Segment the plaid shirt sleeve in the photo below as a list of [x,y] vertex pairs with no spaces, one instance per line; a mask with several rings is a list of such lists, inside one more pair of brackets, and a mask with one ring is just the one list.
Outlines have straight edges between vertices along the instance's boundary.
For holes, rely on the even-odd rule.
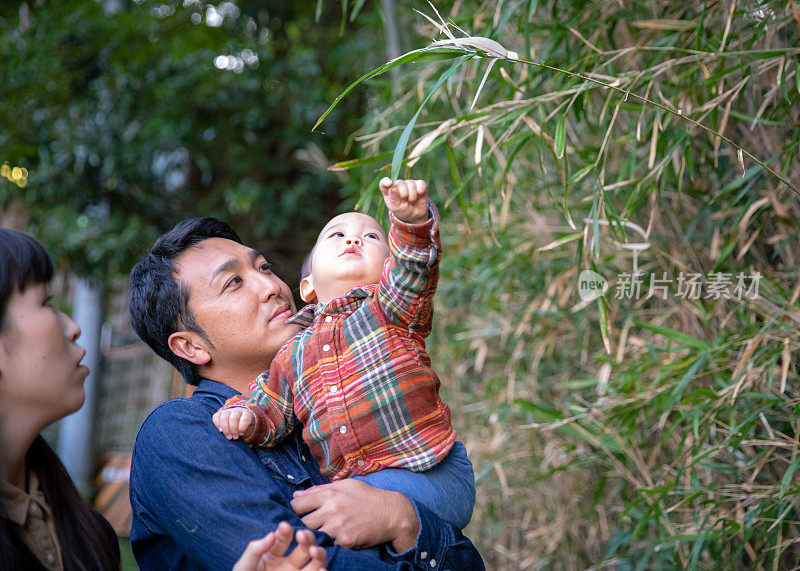
[[239,395],[227,400],[221,410],[234,407],[245,407],[255,415],[254,430],[244,440],[249,444],[261,447],[269,447],[274,446],[293,431],[296,420],[293,409],[294,397],[292,390],[293,382],[283,372],[291,372],[291,351],[281,350],[272,363],[270,370],[262,372],[250,387],[251,393],[250,397]]
[[432,308],[431,301],[436,289],[438,278],[438,265],[441,255],[441,245],[439,237],[439,214],[434,204],[429,201],[428,206],[429,219],[421,224],[408,224],[399,220],[392,215],[389,239],[391,255],[384,268],[377,292],[377,299],[387,318],[393,323],[406,327],[424,337],[431,332]]

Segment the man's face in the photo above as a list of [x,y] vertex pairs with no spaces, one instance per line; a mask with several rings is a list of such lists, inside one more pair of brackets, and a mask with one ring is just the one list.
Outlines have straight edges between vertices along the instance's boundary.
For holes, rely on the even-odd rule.
[[281,346],[299,331],[299,327],[284,323],[296,310],[290,290],[286,284],[270,271],[269,265],[259,252],[236,242],[220,238],[209,238],[185,251],[176,261],[176,279],[189,290],[189,307],[197,323],[205,333],[210,344],[207,349],[212,359],[201,372],[216,380],[228,383],[232,382],[252,381],[259,373],[267,368]]

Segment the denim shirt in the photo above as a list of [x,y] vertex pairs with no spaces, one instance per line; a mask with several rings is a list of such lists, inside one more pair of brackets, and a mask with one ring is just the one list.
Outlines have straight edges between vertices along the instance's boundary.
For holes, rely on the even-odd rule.
[[[130,496],[133,513],[131,540],[133,552],[141,569],[230,569],[250,542],[275,529],[280,521],[286,521],[296,528],[305,527],[290,505],[295,490],[328,483],[302,439],[299,428],[276,447],[268,449],[252,449],[240,441],[228,441],[214,426],[211,417],[228,399],[240,393],[226,385],[203,379],[191,398],[170,400],[157,407],[147,418],[139,431],[134,448],[130,480]],[[433,569],[482,570],[484,566],[479,553],[459,529],[441,520],[425,507],[412,501],[418,518],[419,531],[414,548],[399,554],[386,545],[377,550],[351,550],[335,545],[328,534],[316,531],[317,543],[327,550],[327,570]]]

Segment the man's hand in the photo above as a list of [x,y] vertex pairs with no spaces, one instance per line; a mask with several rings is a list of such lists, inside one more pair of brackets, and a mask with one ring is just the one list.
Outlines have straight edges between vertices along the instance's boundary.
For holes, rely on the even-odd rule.
[[255,419],[254,413],[243,407],[235,407],[217,411],[212,418],[215,425],[229,440],[241,437],[246,438],[251,435],[254,429]]
[[424,223],[428,219],[427,204],[427,184],[421,180],[399,180],[394,183],[387,177],[383,177],[379,183],[379,187],[384,197],[385,203],[388,209],[397,219],[410,224]]
[[284,554],[292,541],[292,527],[286,522],[281,522],[276,530],[267,534],[264,538],[250,542],[240,558],[234,566],[232,571],[325,571],[324,567],[326,563],[327,557],[325,550],[315,544],[314,534],[307,530],[298,530],[295,537],[298,545],[289,555]]
[[325,532],[332,537],[337,544],[347,548],[359,548],[370,547],[384,543],[391,543],[396,552],[401,553],[413,547],[419,531],[419,524],[414,507],[406,497],[398,493],[381,490],[356,479],[344,479],[332,483],[312,487],[306,490],[295,491],[291,506],[307,527]]

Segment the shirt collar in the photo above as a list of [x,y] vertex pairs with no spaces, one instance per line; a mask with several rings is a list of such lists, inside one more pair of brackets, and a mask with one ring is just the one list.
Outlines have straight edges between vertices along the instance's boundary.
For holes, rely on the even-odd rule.
[[363,300],[372,296],[377,288],[377,284],[370,284],[356,287],[347,292],[344,296],[334,299],[325,304],[321,303],[311,304],[305,306],[286,322],[292,324],[299,325],[305,328],[309,327],[318,319],[323,315],[330,314],[344,313],[352,310],[354,305],[359,305]]
[[7,519],[19,526],[24,526],[27,519],[31,503],[34,499],[33,495],[40,496],[38,478],[33,470],[28,470],[27,476],[28,480],[28,487],[32,492],[30,493],[5,481],[0,482],[0,503]]
[[241,393],[226,384],[208,379],[201,379],[195,390],[193,391],[192,396],[198,395],[198,397],[209,396],[217,399],[222,398],[223,402],[228,399]]

